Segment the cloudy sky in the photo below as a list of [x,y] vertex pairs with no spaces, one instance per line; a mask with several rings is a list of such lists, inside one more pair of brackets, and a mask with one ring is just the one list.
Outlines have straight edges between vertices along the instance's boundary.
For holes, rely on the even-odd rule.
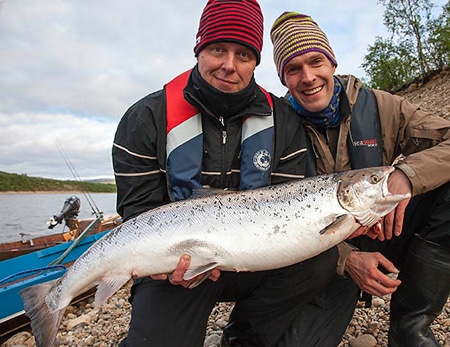
[[[0,0],[0,171],[57,179],[74,179],[60,151],[61,147],[81,178],[113,177],[110,152],[115,130],[121,117],[128,107],[146,94],[159,89],[174,76],[195,64],[193,49],[199,18],[206,0]],[[277,77],[272,59],[272,50],[268,34],[272,23],[283,11],[291,10],[311,15],[327,34],[338,60],[338,73],[351,73],[361,77],[365,74],[360,67],[368,45],[373,44],[376,35],[386,36],[386,31],[382,23],[383,7],[374,0],[332,0],[312,1],[286,0],[282,1],[260,0],[265,19],[265,38],[261,64],[257,68],[256,79],[262,86],[280,96],[285,92]]]

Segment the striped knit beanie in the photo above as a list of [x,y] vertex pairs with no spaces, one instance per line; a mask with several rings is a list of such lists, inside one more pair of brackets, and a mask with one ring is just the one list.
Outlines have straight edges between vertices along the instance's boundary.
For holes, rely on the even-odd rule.
[[196,38],[196,44],[194,48],[196,58],[201,50],[211,43],[222,42],[232,42],[241,44],[247,46],[255,53],[257,61],[257,66],[260,62],[260,55],[263,43],[263,15],[257,0],[209,0],[204,10],[200,19],[199,28]]
[[334,54],[326,35],[312,18],[306,15],[293,12],[285,12],[276,19],[271,29],[270,35],[273,45],[273,55],[279,78],[284,85],[285,83],[283,73],[285,65],[293,58],[308,52],[315,51],[325,54],[334,66],[338,66]]

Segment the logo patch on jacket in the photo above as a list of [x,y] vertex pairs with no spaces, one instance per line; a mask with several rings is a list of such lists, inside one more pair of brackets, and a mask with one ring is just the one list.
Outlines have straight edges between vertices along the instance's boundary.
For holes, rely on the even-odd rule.
[[378,146],[377,141],[376,139],[367,139],[365,140],[361,140],[353,141],[353,145],[356,147],[364,146],[365,147],[376,147]]
[[270,169],[271,163],[271,155],[269,151],[265,149],[262,149],[255,153],[253,157],[253,163],[256,168],[261,171],[267,171]]

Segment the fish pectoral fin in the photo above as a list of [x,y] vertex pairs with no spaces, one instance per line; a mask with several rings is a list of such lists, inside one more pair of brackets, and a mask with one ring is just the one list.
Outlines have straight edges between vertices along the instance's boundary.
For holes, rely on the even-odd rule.
[[349,214],[342,214],[344,215],[339,215],[333,222],[321,230],[320,230],[319,234],[322,235],[330,232],[334,232],[334,230],[342,228],[346,228],[350,229],[353,225],[355,222],[355,218]]
[[118,290],[130,279],[130,276],[122,276],[120,277],[117,276],[113,277],[108,277],[103,279],[98,285],[97,290],[95,294],[94,307],[97,307],[103,303]]
[[190,284],[188,288],[191,289],[197,287],[199,285],[207,279],[208,279],[212,271],[213,270],[208,270],[210,271],[205,272],[203,277],[200,278],[194,281]]
[[[205,265],[193,268],[188,268],[185,273],[183,277],[184,280],[189,280],[198,276],[202,274],[204,274],[204,275],[198,284],[195,285],[197,285],[204,281],[203,280],[208,278],[210,273],[212,269],[216,268],[219,264],[217,262],[213,262]],[[194,283],[198,281],[193,282]]]

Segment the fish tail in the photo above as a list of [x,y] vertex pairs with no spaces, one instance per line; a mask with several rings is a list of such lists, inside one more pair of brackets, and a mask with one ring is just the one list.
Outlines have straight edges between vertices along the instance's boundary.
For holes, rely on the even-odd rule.
[[50,291],[53,285],[57,280],[47,282],[28,287],[20,291],[26,314],[30,319],[32,331],[35,338],[37,347],[50,347],[54,344],[58,330],[60,324],[66,307],[63,308],[54,312],[48,306],[45,299],[47,295]]

